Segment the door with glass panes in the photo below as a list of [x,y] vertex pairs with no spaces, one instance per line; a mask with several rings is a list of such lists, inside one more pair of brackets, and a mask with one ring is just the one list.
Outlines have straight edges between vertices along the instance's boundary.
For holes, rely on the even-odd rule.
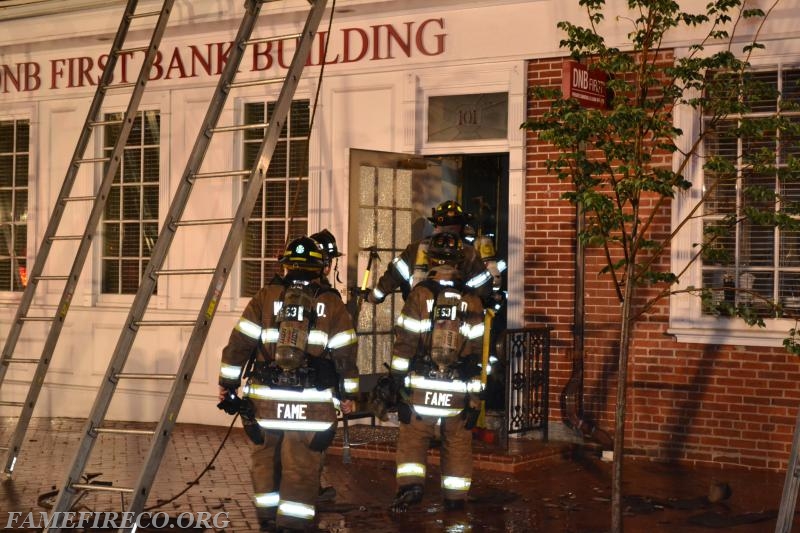
[[[363,284],[367,265],[371,267],[367,284],[369,289],[386,270],[392,259],[400,254],[408,244],[430,234],[433,228],[428,218],[436,205],[446,200],[456,200],[474,216],[473,225],[477,230],[493,233],[499,257],[505,257],[507,234],[507,212],[508,154],[450,155],[424,157],[407,154],[350,149],[350,195],[348,239],[348,276],[351,291]],[[389,295],[383,303],[374,305],[365,302],[356,311],[356,328],[359,340],[358,364],[362,374],[383,373],[391,358],[394,325],[403,305],[402,294],[396,292]],[[375,257],[370,264],[370,254]]]

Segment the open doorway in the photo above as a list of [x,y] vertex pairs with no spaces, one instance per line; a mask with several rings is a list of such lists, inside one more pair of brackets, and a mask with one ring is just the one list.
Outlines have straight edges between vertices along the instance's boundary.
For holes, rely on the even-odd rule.
[[[433,208],[444,200],[457,200],[466,211],[473,215],[473,229],[493,237],[499,258],[507,257],[508,229],[508,188],[509,158],[507,153],[485,154],[449,154],[426,156],[352,149],[350,153],[350,209],[348,250],[358,250],[358,254],[348,253],[348,279],[352,289],[363,281],[365,271],[370,264],[370,287],[385,270],[392,259],[400,254],[408,244],[430,234],[433,228],[428,220]],[[404,302],[400,293],[390,294],[380,306],[364,305],[358,312],[356,327],[359,340],[359,367],[362,373],[383,373],[391,358],[393,326]],[[505,312],[496,317],[494,331],[505,330]]]

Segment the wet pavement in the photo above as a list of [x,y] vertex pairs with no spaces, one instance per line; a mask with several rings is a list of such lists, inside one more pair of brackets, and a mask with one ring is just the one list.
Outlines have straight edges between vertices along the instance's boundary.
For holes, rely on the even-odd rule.
[[[351,426],[351,464],[343,464],[340,436],[327,454],[322,484],[336,487],[336,499],[318,504],[319,529],[334,532],[501,532],[590,533],[607,531],[610,523],[611,464],[602,462],[597,451],[573,445],[512,439],[508,452],[498,445],[476,442],[476,468],[469,504],[464,512],[447,512],[442,507],[436,449],[430,452],[425,498],[417,508],[395,517],[387,511],[394,492],[393,440],[391,431]],[[628,461],[625,466],[625,532],[686,533],[729,531],[736,533],[773,532],[783,484],[783,473],[734,469],[678,467],[644,461]],[[234,429],[220,450],[229,428],[179,423],[169,444],[147,505],[152,513],[163,512],[175,517],[184,512],[227,513],[229,525],[217,531],[247,532],[258,530],[250,498],[249,458],[246,438],[240,428]],[[76,449],[83,420],[34,418],[13,477],[0,483],[0,531],[7,531],[8,512],[45,512],[48,502],[44,497],[60,483]],[[148,438],[105,434],[95,447],[85,472],[99,474],[94,480],[132,487],[148,447]],[[124,497],[110,493],[88,493],[79,503],[85,511],[123,511]],[[8,442],[14,419],[0,417],[0,442]],[[219,449],[211,467],[194,485],[188,485],[202,473]],[[146,428],[146,424],[118,423],[126,428]],[[166,503],[187,488],[186,492]]]

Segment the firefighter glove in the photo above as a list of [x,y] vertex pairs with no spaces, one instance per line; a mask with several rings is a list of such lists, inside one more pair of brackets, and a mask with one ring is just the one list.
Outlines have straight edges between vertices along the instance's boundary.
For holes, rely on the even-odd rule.
[[368,291],[366,295],[366,298],[369,303],[374,304],[379,304],[383,302],[384,298],[380,298],[376,295],[374,291]]
[[376,385],[370,392],[368,396],[368,405],[371,412],[379,419],[383,421],[388,420],[386,412],[397,407],[398,390],[395,381],[387,375],[383,375],[379,379]]
[[218,409],[223,410],[230,415],[234,415],[239,413],[242,400],[237,396],[236,389],[228,389],[227,393],[224,399],[217,404]]
[[244,399],[239,399],[239,412],[246,435],[255,444],[264,444],[264,436],[262,428],[258,424],[255,415],[255,408],[252,400],[246,398]]

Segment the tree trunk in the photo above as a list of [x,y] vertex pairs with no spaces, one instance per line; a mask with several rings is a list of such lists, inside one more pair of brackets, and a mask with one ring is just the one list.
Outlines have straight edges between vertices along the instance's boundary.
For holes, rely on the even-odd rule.
[[614,449],[612,475],[612,506],[611,529],[612,533],[623,533],[622,498],[622,486],[626,408],[627,394],[627,374],[630,344],[632,334],[631,313],[635,289],[633,281],[632,260],[627,271],[621,314],[620,348],[618,371],[618,380],[615,421]]

